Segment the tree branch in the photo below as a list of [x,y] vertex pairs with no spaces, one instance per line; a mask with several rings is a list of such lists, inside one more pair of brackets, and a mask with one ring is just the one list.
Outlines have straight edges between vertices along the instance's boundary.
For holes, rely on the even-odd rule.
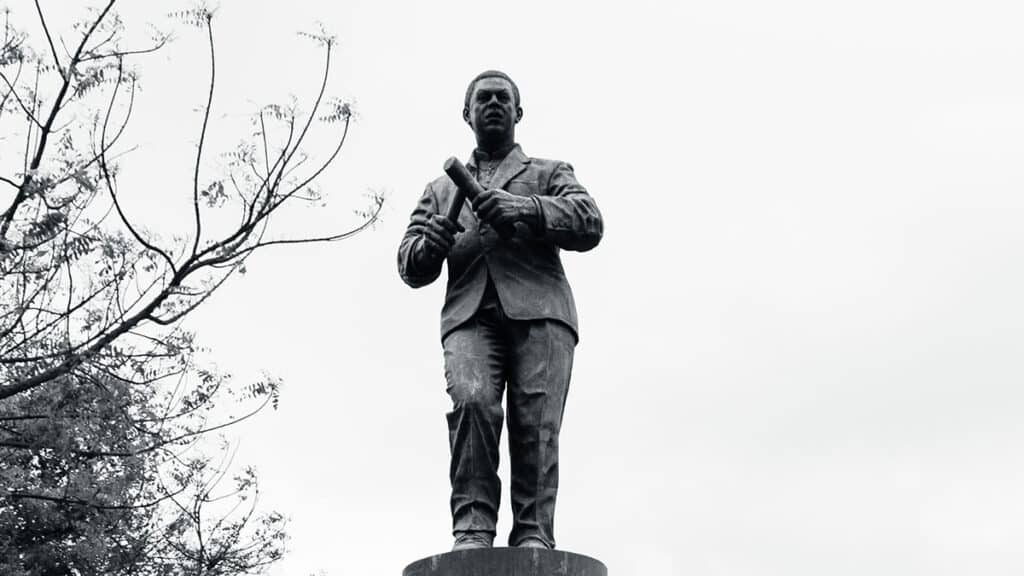
[[[194,310],[211,296],[230,276],[231,272],[229,271],[211,287],[206,289],[200,298],[180,311],[167,318],[162,318],[151,314],[148,318],[159,325],[166,326],[171,325],[177,322],[186,315]],[[195,270],[198,270],[200,266],[196,266]]]
[[[141,235],[130,222],[123,210],[118,199],[113,179],[106,161],[106,154],[102,149],[106,142],[106,133],[109,119],[117,94],[117,89],[122,81],[123,71],[123,61],[119,61],[118,70],[118,76],[102,127],[100,140],[101,151],[96,155],[104,182],[111,197],[115,208],[122,222],[137,241],[148,250],[156,253],[164,259],[173,273],[177,273],[177,268],[169,254],[145,239]],[[134,101],[134,84],[133,82],[132,99]],[[119,137],[124,125],[115,138]]]
[[210,62],[211,66],[209,87],[206,107],[204,111],[193,176],[193,201],[195,220],[195,237],[191,252],[192,256],[197,253],[201,236],[201,218],[199,204],[199,177],[200,167],[211,110],[216,78],[216,65],[214,43],[212,29],[212,14],[205,13],[206,26],[209,44]]
[[42,124],[24,102],[16,91],[16,86],[21,74],[23,65],[23,61],[19,59],[19,66],[13,82],[9,80],[4,73],[0,70],[0,78],[4,81],[8,88],[8,92],[4,97],[3,104],[8,98],[13,95],[20,108],[27,118],[37,126],[41,128]]
[[149,54],[157,51],[164,47],[167,43],[168,39],[166,37],[160,39],[157,44],[149,48],[134,50],[116,51],[104,54],[95,54],[83,56],[80,60],[80,63],[84,63],[94,61],[111,58]]
[[88,40],[111,10],[116,0],[110,0],[85,34],[68,66],[68,73],[63,76],[64,79],[46,122],[41,128],[39,139],[29,170],[22,182],[17,195],[5,212],[0,215],[0,243],[6,239],[8,230],[18,208],[28,195],[33,181],[33,173],[39,168],[46,146],[47,141],[63,101],[71,84],[74,68],[75,68]]
[[35,0],[35,5],[43,29],[53,57],[56,67],[62,78],[65,78],[65,72],[62,67],[54,45],[53,40],[41,8],[39,1]]
[[379,215],[383,208],[383,201],[379,200],[375,200],[376,206],[373,212],[367,220],[356,228],[337,234],[312,238],[282,239],[259,242],[253,245],[240,250],[234,254],[231,258],[224,260],[225,263],[246,255],[257,249],[273,245],[302,244],[332,242],[343,240],[353,236],[371,227],[379,219]]
[[20,57],[18,60],[18,68],[13,83],[8,81],[5,75],[0,70],[0,75],[8,86],[9,88],[0,101],[0,116],[1,118],[7,102],[12,94],[16,97],[23,111],[26,110],[24,104],[20,102],[20,99],[16,93],[15,88],[20,78],[24,61]]
[[51,496],[49,495],[20,492],[6,492],[0,495],[7,498],[20,499],[29,499],[47,501],[64,504],[78,505],[100,510],[121,510],[149,508],[184,492],[184,487],[176,492],[167,494],[155,500],[141,504],[102,505],[83,499]]

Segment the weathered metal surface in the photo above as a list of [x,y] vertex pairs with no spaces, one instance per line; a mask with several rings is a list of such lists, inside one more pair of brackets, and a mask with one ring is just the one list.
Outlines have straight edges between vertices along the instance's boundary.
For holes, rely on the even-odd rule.
[[607,568],[599,561],[589,557],[559,550],[548,550],[533,548],[492,548],[460,551],[441,554],[422,559],[407,566],[403,572],[403,576],[607,576]]

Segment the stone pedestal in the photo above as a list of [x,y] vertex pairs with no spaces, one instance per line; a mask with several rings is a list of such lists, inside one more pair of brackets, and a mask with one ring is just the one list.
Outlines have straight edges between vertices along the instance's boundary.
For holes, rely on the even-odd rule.
[[403,576],[607,576],[607,569],[601,562],[589,557],[559,550],[548,550],[529,548],[492,548],[460,551],[441,554],[422,559],[407,566],[403,572]]

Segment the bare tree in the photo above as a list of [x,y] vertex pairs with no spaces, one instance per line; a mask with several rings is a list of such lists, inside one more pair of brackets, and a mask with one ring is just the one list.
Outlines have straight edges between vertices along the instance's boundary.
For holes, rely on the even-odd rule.
[[[158,34],[147,47],[124,46],[124,26],[114,10],[115,0],[106,0],[64,36],[52,31],[42,3],[36,0],[33,15],[46,44],[36,52],[5,10],[0,65],[0,343],[0,502],[0,554],[17,551],[4,574],[241,574],[253,572],[280,557],[284,536],[281,516],[257,513],[255,475],[244,470],[224,494],[216,491],[229,481],[230,458],[219,462],[195,449],[196,441],[278,402],[278,381],[269,378],[240,388],[202,363],[192,334],[182,328],[181,322],[244,266],[251,254],[270,246],[340,241],[374,225],[383,201],[374,194],[354,229],[303,237],[281,237],[272,227],[289,205],[319,203],[315,182],[336,159],[345,142],[352,116],[350,105],[326,93],[335,39],[325,34],[306,34],[323,52],[323,73],[315,96],[305,113],[296,105],[269,105],[252,114],[252,134],[223,156],[226,168],[214,177],[204,174],[217,83],[214,14],[205,6],[172,14],[177,20],[201,30],[209,53],[208,84],[193,162],[187,166],[192,217],[187,227],[168,241],[150,232],[128,213],[119,184],[118,163],[126,147],[122,141],[136,100],[138,78],[130,62],[164,47],[169,37]],[[316,160],[308,149],[311,134],[318,129],[334,134],[334,143]],[[223,399],[243,412],[214,420]],[[33,549],[47,558],[38,570],[28,572]]]

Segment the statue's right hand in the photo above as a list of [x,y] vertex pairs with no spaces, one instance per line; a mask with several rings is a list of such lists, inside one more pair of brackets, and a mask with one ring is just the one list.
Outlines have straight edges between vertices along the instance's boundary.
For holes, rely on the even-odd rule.
[[464,227],[456,222],[453,222],[443,215],[435,214],[427,220],[423,229],[424,247],[430,256],[436,259],[443,259],[448,255],[455,243],[455,234],[464,231]]

